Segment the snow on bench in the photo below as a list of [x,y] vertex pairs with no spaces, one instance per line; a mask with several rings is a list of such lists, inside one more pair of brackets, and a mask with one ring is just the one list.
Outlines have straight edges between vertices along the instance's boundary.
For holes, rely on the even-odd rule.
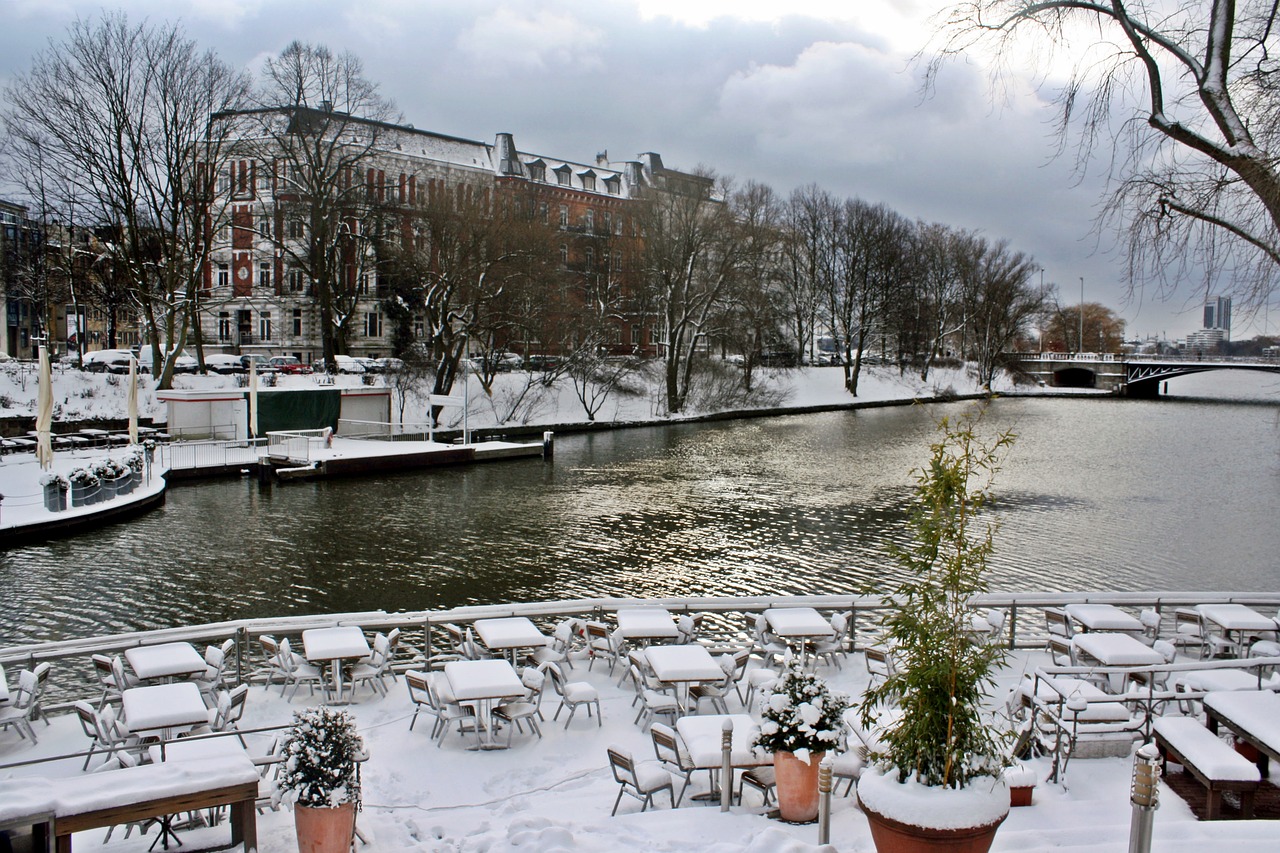
[[232,844],[248,850],[257,847],[255,804],[260,774],[248,755],[241,757],[192,760],[139,766],[69,778],[23,778],[0,781],[0,817],[15,823],[27,816],[38,822],[44,814],[53,813],[58,853],[71,853],[71,833],[221,805],[231,805]]
[[1253,818],[1254,795],[1262,780],[1257,766],[1211,732],[1197,720],[1189,717],[1162,717],[1155,722],[1154,729],[1155,740],[1163,758],[1167,759],[1171,757],[1193,775],[1208,791],[1205,820],[1213,820],[1219,816],[1222,792],[1230,790],[1240,792],[1242,817],[1249,819]]

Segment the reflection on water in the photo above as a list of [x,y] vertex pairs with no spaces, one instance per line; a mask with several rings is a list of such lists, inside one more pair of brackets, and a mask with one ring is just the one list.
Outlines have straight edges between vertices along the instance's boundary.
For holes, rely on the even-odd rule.
[[[883,589],[895,574],[887,549],[901,540],[911,469],[926,459],[936,416],[962,410],[958,405],[885,409],[560,437],[554,463],[527,460],[427,473],[262,487],[245,478],[173,487],[164,508],[142,519],[65,541],[12,550],[0,556],[0,643],[232,618],[322,611],[413,610],[471,603],[609,595],[711,595],[843,592]],[[1159,400],[998,400],[989,414],[992,427],[1009,427],[1019,434],[996,484],[1000,524],[994,561],[996,589],[1280,589],[1274,555],[1280,552],[1280,452],[1275,405]],[[1235,384],[1254,396],[1277,398],[1272,377],[1246,376]],[[1195,398],[1207,392],[1177,385],[1209,376],[1171,382],[1170,394]],[[1208,387],[1220,394],[1231,385],[1218,376]]]

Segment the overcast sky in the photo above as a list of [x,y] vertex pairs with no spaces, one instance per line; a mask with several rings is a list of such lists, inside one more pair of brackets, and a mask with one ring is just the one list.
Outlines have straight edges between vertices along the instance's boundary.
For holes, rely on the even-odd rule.
[[[1086,300],[1104,303],[1127,319],[1129,335],[1180,337],[1199,327],[1205,286],[1185,285],[1170,302],[1126,298],[1119,261],[1091,231],[1101,176],[1073,179],[1070,159],[1053,160],[1052,108],[1028,88],[993,102],[980,62],[950,65],[935,93],[925,98],[910,57],[927,42],[930,16],[943,6],[941,0],[548,0],[344,0],[136,0],[122,4],[132,20],[180,20],[190,36],[232,64],[255,67],[296,38],[361,56],[369,75],[415,127],[487,142],[499,131],[513,132],[519,149],[586,163],[605,150],[616,161],[654,150],[670,168],[711,167],[721,174],[768,183],[781,194],[813,182],[838,195],[885,203],[907,216],[975,230],[1034,256],[1064,304],[1079,304],[1082,283]],[[62,36],[75,17],[97,15],[103,3],[77,0],[0,0],[0,83],[27,69],[35,53]],[[1238,317],[1232,335],[1238,340],[1264,331],[1261,318],[1250,328]]]

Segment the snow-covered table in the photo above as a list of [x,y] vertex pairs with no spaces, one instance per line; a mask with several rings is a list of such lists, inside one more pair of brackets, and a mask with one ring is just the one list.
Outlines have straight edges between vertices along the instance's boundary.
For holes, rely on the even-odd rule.
[[526,617],[509,617],[477,620],[474,624],[475,629],[484,645],[494,651],[510,651],[512,665],[516,665],[516,652],[523,648],[543,647],[549,642],[549,638],[537,629],[531,620]]
[[1255,747],[1259,753],[1258,766],[1263,778],[1267,778],[1269,758],[1280,760],[1280,696],[1270,690],[1254,691],[1209,692],[1203,699],[1209,730],[1216,733],[1220,724],[1230,729],[1238,738]]
[[1273,634],[1277,629],[1276,621],[1244,605],[1233,603],[1202,604],[1195,607],[1204,619],[1219,627],[1228,641],[1234,645],[1238,657],[1243,649],[1246,636],[1256,634]]
[[1087,632],[1118,632],[1139,634],[1143,632],[1144,628],[1140,620],[1111,604],[1069,604],[1064,608],[1065,612]]
[[525,695],[526,689],[514,669],[506,660],[494,659],[470,661],[452,661],[445,664],[444,672],[454,699],[459,702],[479,702],[482,706],[482,713],[478,715],[486,733],[481,748],[489,749],[503,748],[492,739],[492,726],[489,722],[489,711],[493,700],[517,698]]
[[248,752],[235,735],[217,737],[181,738],[170,743],[153,745],[148,748],[148,755],[153,763],[187,761],[210,759],[246,757]]
[[725,672],[710,654],[704,646],[690,645],[651,646],[645,653],[656,678],[660,681],[677,686],[681,693],[680,701],[682,707],[687,707],[690,683],[724,680]]
[[176,728],[187,729],[193,726],[208,723],[208,712],[198,687],[189,681],[179,683],[145,686],[126,689],[122,694],[122,706],[124,722],[130,731],[136,734],[154,733],[166,740],[170,740]]
[[[760,729],[759,724],[746,714],[728,715],[696,715],[682,717],[676,722],[676,726],[694,768],[716,771],[721,769],[723,764],[723,726],[726,719],[733,723],[730,752],[730,768],[746,768],[772,764],[772,756],[762,751],[755,750],[752,744]],[[693,799],[720,800],[719,779],[712,773],[713,784],[710,792],[697,795]],[[727,783],[731,792],[734,782],[730,778]]]
[[173,642],[163,644],[133,647],[125,650],[124,654],[130,666],[139,679],[145,681],[164,678],[184,677],[204,672],[206,668],[205,660],[190,642]]
[[343,682],[341,670],[342,661],[348,659],[360,659],[370,655],[371,649],[362,629],[357,626],[341,626],[337,627],[303,630],[302,637],[305,657],[310,661],[317,663],[329,663],[336,704],[343,703]]
[[669,640],[679,637],[679,631],[669,611],[660,607],[620,608],[616,613],[619,630],[625,639],[645,642]]
[[[1131,666],[1150,666],[1164,663],[1164,656],[1130,634],[1099,632],[1075,635],[1071,642],[1084,659],[1083,663],[1094,662],[1108,667]],[[1117,693],[1123,690],[1126,675],[1122,673],[1108,673],[1107,678],[1112,691]]]
[[790,645],[795,646],[803,657],[807,654],[809,643],[815,640],[828,639],[834,636],[834,631],[830,624],[812,607],[795,607],[793,608],[775,608],[766,610],[764,615],[772,633],[782,639]]

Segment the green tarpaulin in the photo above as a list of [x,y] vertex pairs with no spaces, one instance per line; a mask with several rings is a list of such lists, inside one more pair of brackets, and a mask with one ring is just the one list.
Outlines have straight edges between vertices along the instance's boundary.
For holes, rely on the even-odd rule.
[[337,430],[341,407],[341,395],[338,389],[258,391],[258,418],[259,434],[264,435],[270,431],[332,428]]

